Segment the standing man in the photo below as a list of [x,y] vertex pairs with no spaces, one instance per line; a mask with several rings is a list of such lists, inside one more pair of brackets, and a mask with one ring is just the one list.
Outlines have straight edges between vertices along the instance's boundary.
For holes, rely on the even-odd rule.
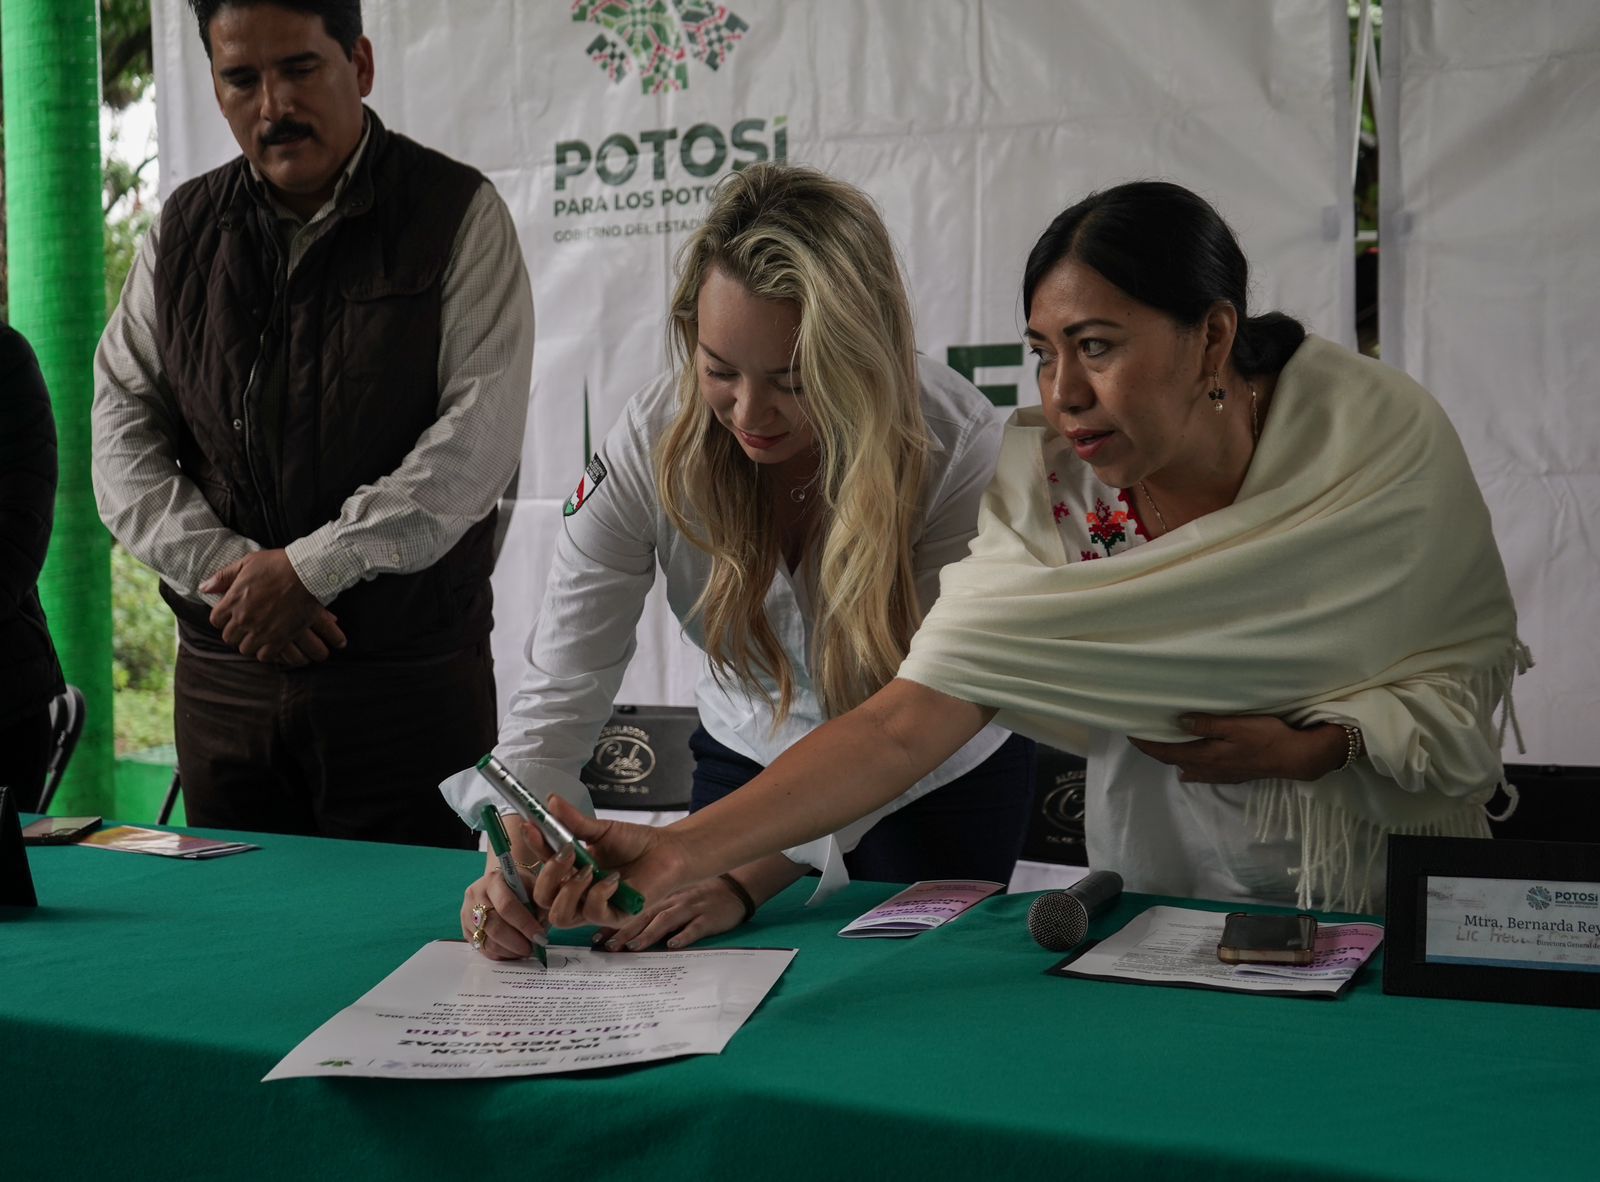
[[176,189],[141,248],[96,356],[94,477],[100,511],[112,534],[163,577],[162,593],[179,620],[174,726],[189,822],[202,826],[470,847],[474,839],[439,796],[437,783],[493,747],[497,722],[489,643],[495,507],[519,460],[531,373],[532,299],[513,223],[494,187],[477,171],[392,132],[363,104],[375,77],[372,43],[362,34],[359,0],[191,0],[219,102],[243,156]]

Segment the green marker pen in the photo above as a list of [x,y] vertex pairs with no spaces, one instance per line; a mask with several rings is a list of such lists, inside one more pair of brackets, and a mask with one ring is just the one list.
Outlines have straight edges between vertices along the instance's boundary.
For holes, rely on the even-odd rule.
[[[599,867],[585,847],[579,843],[573,834],[546,810],[537,798],[493,754],[482,757],[475,769],[494,786],[500,796],[538,829],[552,850],[558,851],[570,844],[574,848],[577,867],[599,871]],[[625,883],[620,883],[611,899],[612,906],[626,914],[638,914],[644,907],[644,897]]]
[[[498,862],[504,880],[517,899],[532,910],[531,900],[518,873],[508,837],[498,812],[493,805],[484,805],[480,813],[481,827],[487,835]],[[535,942],[533,946],[534,954],[544,966],[548,967],[548,955],[544,946]]]

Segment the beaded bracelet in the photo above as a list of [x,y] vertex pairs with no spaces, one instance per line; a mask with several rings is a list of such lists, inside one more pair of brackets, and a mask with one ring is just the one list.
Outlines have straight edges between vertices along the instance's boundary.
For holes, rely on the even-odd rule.
[[756,914],[757,906],[753,898],[742,884],[729,873],[723,873],[718,876],[741,903],[744,909],[744,916],[740,923],[749,921]]
[[1364,751],[1364,745],[1362,733],[1357,726],[1346,724],[1339,724],[1344,731],[1346,738],[1346,757],[1344,763],[1336,770],[1344,772]]

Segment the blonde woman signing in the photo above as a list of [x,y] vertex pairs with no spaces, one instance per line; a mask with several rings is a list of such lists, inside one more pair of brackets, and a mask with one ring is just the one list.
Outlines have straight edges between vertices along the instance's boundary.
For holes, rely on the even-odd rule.
[[[1482,499],[1450,423],[1432,397],[1404,375],[1310,335],[1286,316],[1246,317],[1247,265],[1230,230],[1208,203],[1177,185],[1143,182],[1098,193],[1061,214],[1034,246],[1023,282],[1027,335],[1039,359],[1040,407],[1013,417],[969,558],[945,569],[941,592],[895,679],[862,705],[818,729],[734,797],[664,830],[582,821],[572,828],[638,889],[654,892],[846,824],[919,777],[992,720],[1089,756],[1087,819],[1090,863],[1120,870],[1134,890],[1364,911],[1382,900],[1385,836],[1395,832],[1488,836],[1484,806],[1503,776],[1495,715],[1527,657]],[[608,880],[588,890],[574,883],[551,900],[554,923],[607,915]]]
[[[699,686],[692,808],[726,796],[828,717],[857,706],[891,679],[937,590],[939,570],[966,555],[1003,424],[980,392],[951,370],[916,354],[909,305],[889,236],[870,201],[854,188],[809,169],[760,164],[727,178],[682,254],[670,315],[679,371],[658,379],[633,398],[592,464],[582,497],[569,504],[541,612],[528,645],[529,668],[502,726],[496,753],[531,787],[586,799],[576,773],[589,757],[634,649],[634,628],[659,565],[671,608],[707,658]],[[976,727],[942,759],[811,850],[764,856],[680,890],[606,936],[614,947],[680,946],[734,926],[813,865],[837,867],[839,855],[855,877],[900,882],[949,876],[1007,880],[1020,850],[1031,798],[1033,744],[993,726]],[[466,889],[462,929],[492,957],[524,957],[544,926],[512,898],[492,860],[486,874]],[[572,865],[557,858],[529,879],[537,902],[548,901]],[[471,803],[451,789],[444,789],[466,816]]]

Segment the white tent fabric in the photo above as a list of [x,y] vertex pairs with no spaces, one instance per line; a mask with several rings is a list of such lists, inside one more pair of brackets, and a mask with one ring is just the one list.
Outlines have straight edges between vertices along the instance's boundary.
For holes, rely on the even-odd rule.
[[[814,164],[859,184],[879,202],[905,260],[925,352],[979,361],[980,384],[1020,387],[1022,400],[1037,399],[1022,361],[1018,291],[1025,252],[1053,214],[1092,188],[1155,175],[1188,184],[1214,200],[1238,231],[1255,269],[1254,300],[1299,314],[1316,333],[1353,342],[1352,234],[1348,176],[1348,30],[1343,5],[1320,0],[1213,0],[1201,6],[1157,0],[812,0],[733,0],[733,11],[701,0],[450,0],[368,0],[365,20],[376,51],[378,81],[371,102],[391,127],[482,168],[499,186],[517,221],[534,289],[538,326],[531,413],[515,515],[498,569],[495,648],[502,698],[516,682],[564,501],[586,459],[584,399],[596,443],[630,395],[664,364],[664,315],[673,258],[712,183],[736,163],[767,156]],[[154,0],[163,189],[222,162],[237,151],[215,107],[205,56],[183,0]],[[639,652],[621,693],[627,702],[689,704],[697,664],[657,595],[641,620]]]
[[1384,5],[1381,148],[1381,337],[1384,360],[1408,371],[1438,396],[1460,432],[1491,511],[1520,615],[1520,629],[1538,664],[1516,687],[1518,713],[1527,744],[1526,763],[1600,765],[1600,470],[1600,6],[1583,0],[1528,0],[1512,5],[1464,5],[1455,0],[1390,0]]

